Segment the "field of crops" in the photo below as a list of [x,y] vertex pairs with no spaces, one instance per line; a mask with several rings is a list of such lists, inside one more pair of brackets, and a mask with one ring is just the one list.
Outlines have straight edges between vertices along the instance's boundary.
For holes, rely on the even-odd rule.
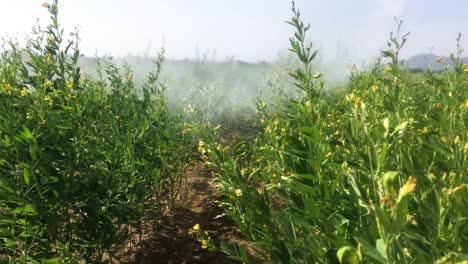
[[78,63],[80,56],[78,34],[65,34],[59,26],[57,1],[43,4],[50,14],[51,23],[45,28],[36,27],[27,45],[23,47],[13,41],[6,41],[0,60],[0,259],[8,263],[99,263],[112,258],[130,240],[142,234],[142,220],[149,210],[157,221],[168,216],[186,186],[184,173],[189,162],[199,159],[210,168],[217,191],[218,203],[225,213],[222,217],[233,223],[247,243],[237,244],[212,238],[203,225],[193,222],[187,233],[199,241],[201,250],[222,252],[238,262],[290,263],[468,263],[468,67],[461,59],[463,49],[458,45],[452,58],[452,66],[441,72],[410,73],[398,57],[407,40],[399,23],[380,59],[368,70],[353,68],[348,82],[340,88],[328,89],[320,70],[312,66],[317,52],[308,41],[309,26],[301,21],[300,12],[294,8],[290,24],[294,32],[290,42],[290,52],[297,57],[298,69],[283,69],[289,76],[295,90],[273,84],[268,94],[258,95],[252,114],[244,109],[213,110],[220,92],[212,87],[195,90],[191,96],[199,101],[188,101],[178,107],[169,107],[165,85],[159,78],[164,63],[164,49],[154,61],[154,71],[143,81],[135,83],[132,68],[118,66],[110,59],[100,60],[95,75],[83,74]]

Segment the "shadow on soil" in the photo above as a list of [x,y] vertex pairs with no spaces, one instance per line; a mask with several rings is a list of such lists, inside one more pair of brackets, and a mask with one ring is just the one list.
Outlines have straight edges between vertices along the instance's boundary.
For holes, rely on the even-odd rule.
[[196,263],[217,263],[221,264],[240,263],[230,259],[224,254],[220,252],[211,252],[201,248],[201,243],[197,241],[196,236],[188,234],[189,229],[198,223],[203,230],[207,230],[211,238],[217,243],[222,240],[229,241],[234,237],[239,237],[234,224],[224,217],[215,218],[223,212],[215,203],[217,198],[215,192],[215,187],[209,183],[210,173],[203,163],[199,162],[192,165],[187,172],[187,190],[182,196],[172,214],[165,216],[163,220],[159,223],[152,223],[149,219],[146,224],[146,233],[140,244],[122,255],[120,263],[169,263],[173,264]]

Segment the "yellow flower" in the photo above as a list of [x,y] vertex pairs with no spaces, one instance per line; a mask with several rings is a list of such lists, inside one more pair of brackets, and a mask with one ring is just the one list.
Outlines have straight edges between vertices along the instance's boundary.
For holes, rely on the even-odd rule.
[[184,130],[183,128],[182,134],[184,134],[184,135],[189,133],[190,131],[191,133],[192,127],[189,123],[185,122],[183,124]]
[[276,118],[273,123],[275,125],[273,126],[278,126],[279,124],[279,119]]
[[408,257],[411,257],[411,255],[408,249],[409,248],[404,247],[406,248],[403,248],[403,250],[404,254]]
[[52,103],[52,98],[48,95],[44,97],[44,101],[48,102],[48,105],[51,106],[52,106],[53,102]]
[[206,150],[205,148],[206,144],[206,143],[200,140],[199,143],[198,147],[198,151],[202,153],[203,154],[205,154]]
[[247,174],[248,170],[246,168],[242,168],[241,170],[241,174],[243,175]]
[[414,192],[414,191],[416,187],[416,182],[414,178],[415,177],[410,176],[405,184],[402,188],[400,188],[399,196],[399,200],[404,197]]
[[42,5],[43,7],[48,8],[50,7],[50,4],[47,2],[43,2]]
[[191,235],[200,231],[200,226],[198,223],[193,226],[193,227],[189,229],[188,234]]
[[386,130],[390,129],[389,128],[389,118],[388,117],[383,120],[383,125]]
[[385,72],[389,72],[392,70],[392,66],[391,68],[388,64],[384,69]]
[[353,93],[349,93],[351,94],[347,94],[345,97],[347,101],[353,101],[355,97],[355,94]]
[[240,189],[236,189],[235,192],[236,196],[239,196],[237,197],[242,196],[242,190]]
[[346,138],[342,137],[339,139],[337,140],[342,143],[343,146],[345,143],[345,139]]
[[261,100],[260,104],[262,107],[266,107],[266,103],[262,101]]
[[216,143],[216,149],[219,151],[223,150],[222,149],[222,145],[218,143]]
[[23,88],[21,91],[21,96],[25,97],[26,96],[28,92],[27,93],[27,89],[28,88],[24,87]]
[[12,91],[11,85],[8,83],[4,85],[4,89],[6,93],[6,94],[11,95]]
[[202,241],[201,239],[201,241],[202,247],[201,245],[202,249],[207,249],[208,247],[208,241],[203,239]]
[[66,86],[69,90],[70,89],[73,87],[73,83],[70,81],[66,81]]
[[432,108],[435,109],[439,110],[444,108],[444,104],[443,104],[439,102],[440,103],[433,104]]
[[464,72],[468,72],[468,64],[465,64],[464,67]]
[[447,138],[446,136],[441,136],[441,140],[445,143],[446,143],[448,139]]
[[423,127],[425,128],[421,129],[421,132],[425,134],[428,133],[428,128],[427,127]]
[[448,189],[447,192],[449,194],[451,194],[465,189],[467,185],[465,184],[463,185],[461,185],[457,187]]
[[374,84],[371,88],[374,92],[378,90],[379,88],[379,86],[375,85]]

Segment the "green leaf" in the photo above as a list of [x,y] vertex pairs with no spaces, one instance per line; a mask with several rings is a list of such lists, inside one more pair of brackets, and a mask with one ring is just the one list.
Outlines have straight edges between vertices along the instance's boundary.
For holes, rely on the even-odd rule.
[[11,193],[15,193],[15,192],[11,186],[9,184],[7,180],[3,178],[3,174],[1,177],[0,175],[0,188],[1,188],[5,191],[6,191],[11,194]]
[[275,240],[277,241],[273,241],[272,250],[272,254],[271,252],[272,257],[272,261],[275,263],[286,264],[291,263],[291,257],[288,249],[284,241],[283,241]]
[[402,123],[396,127],[394,131],[393,131],[391,135],[393,136],[396,133],[403,132],[406,127],[408,123],[408,121],[406,121]]
[[385,143],[382,147],[382,149],[379,155],[378,160],[378,168],[382,168],[382,167],[385,163],[386,158],[387,156],[388,144]]
[[398,178],[399,172],[397,171],[387,171],[382,177],[382,184],[385,194],[386,195],[391,198],[394,199],[397,197],[399,188],[399,176]]
[[59,264],[61,263],[59,259],[57,258],[53,258],[55,259],[45,259],[41,260],[41,264]]
[[23,170],[23,177],[25,182],[29,187],[30,183],[30,173],[29,169],[25,168]]
[[293,177],[305,179],[312,180],[317,180],[318,178],[318,176],[311,174],[293,174]]
[[362,247],[363,253],[363,254],[371,258],[379,263],[386,264],[387,262],[386,258],[373,246],[365,240],[357,239],[360,244],[361,249]]
[[387,259],[387,253],[385,249],[385,243],[383,239],[378,239],[376,242],[376,248],[379,253],[383,256],[384,256],[385,259]]
[[399,199],[395,206],[394,211],[393,211],[395,215],[393,216],[394,220],[393,227],[393,232],[398,233],[400,232],[402,227],[403,227],[407,220],[408,208],[408,197],[404,197],[401,199]]
[[33,234],[27,230],[24,231],[19,234],[20,237],[27,238],[34,237],[34,234]]
[[37,215],[37,211],[36,210],[32,204],[27,204],[27,205],[21,208],[22,207],[19,207],[14,210],[13,211],[14,214],[23,215],[32,216]]
[[10,239],[7,239],[4,241],[7,246],[12,247],[16,247],[17,245],[18,244],[14,241]]
[[7,224],[13,224],[16,222],[14,220],[10,219],[0,219],[0,223]]
[[318,54],[318,50],[316,50],[310,57],[308,62],[310,63],[316,56]]
[[30,130],[25,126],[23,126],[23,130],[21,134],[22,138],[28,140],[34,139],[34,136]]
[[356,249],[352,247],[348,246],[344,246],[339,249],[337,253],[337,257],[341,264],[357,264],[361,263],[361,261],[358,253]]
[[390,233],[391,227],[392,229],[392,224],[390,216],[386,210],[381,207],[377,205],[373,205],[373,208],[376,213],[378,222],[380,225],[379,229],[382,228],[383,228],[384,236],[386,236],[389,231]]

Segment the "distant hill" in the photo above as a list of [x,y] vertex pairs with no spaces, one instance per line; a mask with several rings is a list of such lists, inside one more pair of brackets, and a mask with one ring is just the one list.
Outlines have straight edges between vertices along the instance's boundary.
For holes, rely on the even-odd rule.
[[[412,56],[406,60],[405,59],[405,64],[409,69],[416,70],[424,70],[428,68],[430,66],[432,70],[436,71],[440,71],[444,69],[447,65],[452,66],[452,62],[450,58],[450,57],[443,56],[438,56],[434,54],[428,53],[421,53],[423,54],[419,54]],[[468,57],[465,57],[461,59],[465,62],[463,63],[468,63]],[[437,60],[440,57],[442,58],[442,63],[438,63]]]

